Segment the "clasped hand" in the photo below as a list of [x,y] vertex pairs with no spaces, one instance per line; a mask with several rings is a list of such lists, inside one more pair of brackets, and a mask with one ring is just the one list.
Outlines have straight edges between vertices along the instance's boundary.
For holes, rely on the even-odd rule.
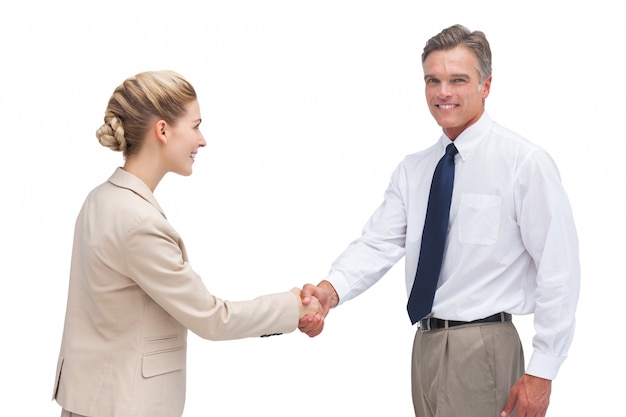
[[[303,287],[300,293],[302,305],[306,307],[305,314],[300,316],[299,327],[300,331],[306,334],[310,337],[314,337],[318,335],[322,332],[324,325],[324,320],[330,309],[338,304],[338,299],[335,291],[331,284],[326,281],[322,281],[318,286],[307,284]],[[309,307],[314,308],[314,313],[308,310]]]

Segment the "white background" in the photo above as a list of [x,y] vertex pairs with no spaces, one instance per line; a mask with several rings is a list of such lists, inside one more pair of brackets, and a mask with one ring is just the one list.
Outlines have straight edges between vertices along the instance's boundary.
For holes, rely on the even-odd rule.
[[[57,416],[61,410],[50,398],[63,324],[74,219],[88,191],[105,180],[122,161],[121,155],[100,146],[94,137],[113,89],[129,76],[145,70],[174,69],[192,81],[199,95],[207,147],[199,152],[192,177],[166,176],[155,195],[186,242],[192,264],[215,295],[236,301],[321,280],[379,203],[392,171],[404,155],[430,146],[441,133],[424,104],[420,56],[425,40],[456,22],[487,33],[494,54],[492,92],[486,104],[490,117],[546,148],[558,163],[573,206],[580,236],[583,279],[575,341],[554,385],[549,416],[621,414],[625,350],[618,340],[623,326],[624,172],[620,164],[624,159],[624,13],[619,1],[448,1],[444,2],[339,0],[232,1],[132,1],[26,0],[0,3],[0,228],[3,244],[0,253],[3,380],[0,415]],[[403,260],[368,292],[330,313],[324,333],[313,340],[298,332],[280,337],[211,343],[190,335],[186,416],[295,416],[412,415],[409,361],[414,330],[406,315]],[[516,317],[528,358],[533,331],[531,317]]]

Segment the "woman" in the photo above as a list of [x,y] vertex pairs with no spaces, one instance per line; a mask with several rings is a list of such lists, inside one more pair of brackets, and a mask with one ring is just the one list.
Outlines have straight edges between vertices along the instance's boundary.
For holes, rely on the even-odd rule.
[[65,323],[57,370],[53,397],[62,407],[64,416],[113,417],[172,417],[181,415],[184,408],[187,328],[206,340],[224,340],[284,333],[294,331],[303,315],[320,313],[320,304],[316,299],[304,307],[298,289],[241,302],[224,301],[210,294],[197,274],[190,267],[182,240],[167,220],[153,193],[163,176],[169,172],[187,176],[191,174],[195,155],[206,143],[199,129],[201,119],[195,89],[178,74],[170,71],[143,72],[128,79],[115,90],[109,101],[104,120],[96,135],[102,145],[123,153],[125,162],[107,181],[89,193],[76,221]]

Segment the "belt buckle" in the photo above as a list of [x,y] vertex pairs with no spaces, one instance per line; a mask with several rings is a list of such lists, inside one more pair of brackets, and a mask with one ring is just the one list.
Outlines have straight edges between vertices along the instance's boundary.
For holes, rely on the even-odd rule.
[[422,333],[428,332],[432,330],[434,330],[433,329],[431,325],[431,318],[433,317],[433,313],[431,311],[431,313],[419,321],[420,325],[419,328]]

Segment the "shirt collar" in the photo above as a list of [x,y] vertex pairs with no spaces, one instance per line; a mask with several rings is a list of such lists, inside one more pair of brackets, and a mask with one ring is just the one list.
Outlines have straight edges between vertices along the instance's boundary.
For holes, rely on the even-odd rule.
[[440,142],[442,149],[442,154],[445,153],[445,149],[448,144],[454,143],[462,160],[465,161],[485,136],[485,133],[489,131],[493,123],[486,111],[484,111],[479,120],[467,128],[453,141],[448,138],[445,133],[440,137]]
[[152,205],[165,217],[165,214],[147,185],[137,177],[121,168],[119,166],[109,179],[108,181],[114,185],[123,188],[129,189]]

